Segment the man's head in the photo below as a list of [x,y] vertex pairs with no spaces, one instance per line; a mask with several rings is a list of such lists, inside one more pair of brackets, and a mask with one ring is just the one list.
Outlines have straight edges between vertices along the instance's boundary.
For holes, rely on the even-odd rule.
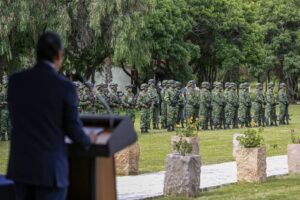
[[110,86],[111,91],[116,92],[117,92],[118,88],[118,84],[114,83],[112,83],[108,86]]
[[155,80],[153,79],[149,79],[148,81],[148,85],[153,87],[154,85],[155,87]]
[[129,85],[125,86],[125,88],[126,92],[131,93],[132,93],[133,85]]
[[286,89],[286,84],[284,83],[280,83],[279,87],[281,88],[279,89]]
[[64,57],[64,48],[63,43],[58,34],[57,34],[53,32],[47,32],[43,34],[42,34],[38,40],[38,43],[36,49],[37,61],[47,61],[52,62],[55,66],[56,70],[59,71],[63,63]]
[[175,84],[178,89],[181,89],[182,85],[182,83],[178,81],[176,81]]
[[225,85],[225,89],[229,89],[231,85],[231,83],[230,82],[226,82]]

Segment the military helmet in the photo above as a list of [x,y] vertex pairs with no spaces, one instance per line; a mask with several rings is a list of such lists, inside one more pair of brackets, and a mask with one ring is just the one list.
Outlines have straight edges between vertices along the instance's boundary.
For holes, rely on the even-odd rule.
[[144,83],[141,85],[141,89],[143,89],[148,88],[148,84]]
[[226,82],[225,84],[225,88],[229,88],[231,85],[231,83],[230,82]]
[[262,83],[257,83],[256,86],[256,88],[262,88],[263,84],[262,86]]
[[110,83],[109,86],[112,87],[118,87],[118,84],[114,83]]
[[245,87],[244,83],[242,83],[239,85],[239,89],[244,89]]
[[209,82],[202,82],[201,85],[202,88],[204,88],[208,86],[209,86]]
[[134,88],[133,87],[133,85],[126,85],[125,88],[126,90]]
[[162,86],[166,86],[168,81],[167,80],[163,80],[162,82]]
[[175,84],[175,81],[173,80],[169,80],[168,82],[168,86],[169,85],[171,86]]
[[98,84],[96,85],[96,89],[100,89],[107,88],[107,84],[103,83]]
[[187,84],[187,86],[191,86],[195,84],[195,81],[194,80],[190,80]]
[[177,87],[181,87],[182,85],[183,84],[179,81],[176,81],[175,84]]
[[148,82],[148,84],[155,83],[155,80],[153,79],[149,79]]
[[236,83],[232,82],[230,84],[230,88],[232,88],[236,89]]
[[275,86],[276,85],[272,82],[269,82],[268,84],[268,88],[271,88]]
[[279,87],[280,86],[281,87],[279,88],[286,87],[286,84],[284,83],[280,83]]

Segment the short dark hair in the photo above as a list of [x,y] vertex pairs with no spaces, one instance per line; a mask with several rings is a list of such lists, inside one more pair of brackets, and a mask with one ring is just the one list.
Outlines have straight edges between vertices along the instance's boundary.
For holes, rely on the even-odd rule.
[[55,57],[57,56],[60,50],[63,50],[63,43],[60,37],[57,33],[51,32],[45,32],[40,36],[38,40],[36,52],[37,56],[37,61],[45,60],[53,62]]

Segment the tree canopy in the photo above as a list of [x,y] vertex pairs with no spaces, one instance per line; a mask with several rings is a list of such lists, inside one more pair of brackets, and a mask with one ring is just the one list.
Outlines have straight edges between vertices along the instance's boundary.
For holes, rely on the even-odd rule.
[[[77,0],[73,1],[65,0],[40,0],[24,1],[2,0],[0,4],[0,77],[4,72],[10,73],[29,66],[34,62],[35,46],[38,36],[45,31],[56,31],[64,38],[66,49],[66,60],[63,70],[66,74],[75,71],[81,73],[86,80],[93,79],[95,72],[102,70],[105,58],[110,58],[114,65],[122,67],[124,71],[136,81],[141,82],[150,78],[163,79],[175,79],[185,82],[190,79],[195,79],[199,82],[204,81],[212,82],[216,80],[241,82],[246,80],[264,82],[274,80],[288,83],[290,100],[299,97],[298,83],[300,72],[300,4],[298,0],[121,0]],[[128,67],[136,71],[138,75],[133,77],[131,73],[127,71]]]

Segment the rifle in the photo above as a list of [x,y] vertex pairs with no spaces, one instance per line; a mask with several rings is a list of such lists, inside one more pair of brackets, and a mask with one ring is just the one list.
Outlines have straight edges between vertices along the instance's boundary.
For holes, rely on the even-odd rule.
[[233,128],[238,128],[238,110],[239,106],[237,103],[234,107],[235,109],[233,123]]
[[181,92],[182,91],[178,90],[177,91],[171,102],[171,106],[174,107],[176,107],[177,103],[178,105],[179,98],[181,94]]
[[130,103],[129,103],[131,108],[135,108],[135,107],[137,103],[137,101],[138,95],[135,95]]
[[290,115],[289,117],[288,106],[290,105],[286,104],[285,109],[285,117],[287,125],[289,125],[289,124]]
[[221,122],[223,125],[223,129],[226,129],[226,121],[225,110],[226,104],[224,101],[221,106],[222,107]]
[[210,123],[210,127],[212,131],[213,129],[213,124],[212,111],[212,107],[211,102],[209,102],[206,104],[208,112],[207,123],[206,121],[207,125],[204,126],[208,126],[208,121]]
[[252,119],[251,114],[251,102],[247,102],[246,107],[247,107],[246,114],[247,120],[246,121],[248,126],[252,125],[251,124]]

